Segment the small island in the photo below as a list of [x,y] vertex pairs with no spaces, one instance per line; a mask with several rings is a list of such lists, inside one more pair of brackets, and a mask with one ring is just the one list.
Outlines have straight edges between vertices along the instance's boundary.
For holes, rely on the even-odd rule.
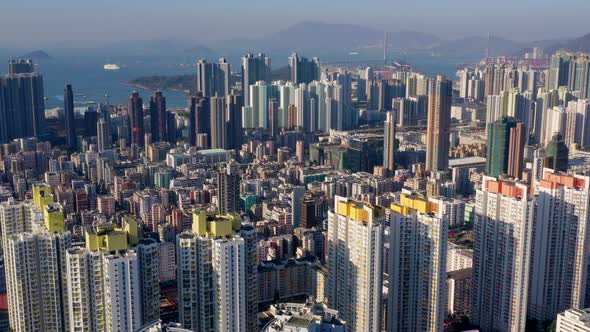
[[45,60],[53,60],[54,58],[49,55],[49,54],[42,50],[34,50],[36,51],[29,52],[23,55],[19,56],[19,58],[28,59],[32,59],[36,61]]
[[[196,88],[196,82],[197,78],[196,75],[188,74],[183,75],[159,76],[145,76],[136,78],[128,82],[128,85],[147,90],[165,90],[180,91],[193,94]],[[288,80],[290,74],[289,67],[285,66],[272,71],[272,80]],[[239,76],[232,75],[232,80],[235,81],[240,80]]]

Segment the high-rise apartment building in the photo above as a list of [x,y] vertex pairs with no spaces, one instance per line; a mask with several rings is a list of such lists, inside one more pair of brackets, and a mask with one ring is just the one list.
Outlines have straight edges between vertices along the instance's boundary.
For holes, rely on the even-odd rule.
[[293,53],[289,58],[290,76],[290,80],[295,84],[305,83],[309,83],[315,80],[318,81],[320,78],[320,62],[319,58],[315,57],[311,59],[311,60],[305,57],[300,57],[297,53]]
[[34,70],[34,64],[32,60],[30,59],[15,59],[13,60],[9,60],[8,69],[8,74],[10,75],[28,73],[32,73]]
[[590,305],[588,289],[586,283],[588,276],[588,267],[587,263],[590,258],[590,232],[588,226],[590,203],[590,177],[556,172],[546,169],[543,179],[539,181],[536,189],[537,201],[533,237],[530,280],[528,311],[529,317],[542,321],[554,319],[558,313],[570,308],[585,308]]
[[388,112],[384,124],[384,150],[383,167],[387,169],[391,176],[395,170],[395,144],[396,146],[395,137],[395,121],[393,112]]
[[557,315],[556,332],[590,332],[590,309],[575,309],[569,309]]
[[[67,276],[65,270],[65,250],[70,246],[72,239],[71,233],[64,231],[64,212],[60,204],[52,202],[53,198],[49,196],[45,198],[34,192],[40,206],[13,202],[3,203],[0,209],[0,214],[2,218],[2,230],[9,233],[3,233],[4,254],[6,261],[6,283],[8,295],[9,314],[11,330],[19,332],[42,330],[59,331],[65,330],[68,323],[68,309],[67,302],[70,295],[65,291],[67,284]],[[28,229],[18,224],[22,223],[28,224]]]
[[[69,330],[76,330],[86,328],[92,331],[122,331],[137,330],[142,326],[159,318],[159,288],[158,277],[159,273],[157,248],[146,240],[138,245],[138,225],[134,218],[128,216],[124,218],[122,228],[112,224],[96,224],[87,227],[85,231],[85,247],[72,247],[65,252],[66,259],[67,281],[69,317]],[[130,248],[137,244],[136,251]]]
[[242,95],[235,94],[232,92],[226,96],[227,120],[226,118],[227,129],[226,127],[227,135],[227,149],[237,149],[241,148],[243,137],[242,117],[243,99]]
[[383,268],[382,262],[383,232],[383,225],[385,218],[385,209],[381,207],[335,195],[334,211],[328,211],[328,239],[327,252],[329,274],[328,291],[328,300],[330,307],[339,311],[340,317],[347,322],[347,331],[381,331]]
[[99,152],[103,152],[106,150],[110,149],[111,145],[111,140],[110,129],[107,123],[104,119],[102,119],[102,118],[98,120],[97,125],[97,144],[98,150]]
[[238,207],[240,196],[240,184],[239,163],[231,162],[226,164],[222,171],[218,172],[217,181],[219,208],[219,212],[222,214],[238,211]]
[[72,151],[76,150],[76,132],[75,123],[74,104],[72,87],[69,83],[64,90],[64,106],[65,120],[66,142],[67,150]]
[[267,84],[271,84],[271,59],[262,53],[256,55],[249,53],[242,58],[242,88],[244,99],[244,105],[250,105],[251,103],[250,86],[255,84],[259,81],[263,81]]
[[450,114],[452,95],[452,82],[439,75],[436,79],[432,79],[431,85],[428,96],[428,112],[426,146],[426,171],[447,171],[448,167],[450,144]]
[[196,89],[197,93],[201,93],[207,97],[213,97],[215,96],[222,97],[230,93],[231,77],[231,68],[226,59],[220,58],[217,63],[209,63],[204,59],[200,59],[197,63],[197,76]]
[[245,291],[246,331],[253,331],[258,329],[258,318],[257,320],[259,296],[258,277],[257,244],[257,228],[250,224],[242,224],[239,233],[240,237],[244,240],[245,250],[244,248],[245,258],[245,281],[247,286]]
[[571,91],[580,91],[580,98],[590,98],[590,58],[587,54],[581,53],[572,53],[564,51],[559,51],[552,56],[550,66],[548,80],[548,89],[557,89],[561,87],[566,87]]
[[167,133],[167,120],[166,99],[163,95],[161,91],[157,91],[150,96],[149,110],[150,114],[150,119],[152,142],[157,143],[155,142],[167,141],[168,136]]
[[149,238],[139,239],[134,249],[138,258],[139,283],[141,294],[141,319],[142,325],[160,319],[160,303],[159,299],[160,295],[160,282],[159,277],[160,271],[159,260],[159,244],[155,239]]
[[140,280],[139,276],[140,270],[137,254],[131,250],[125,250],[110,252],[93,251],[79,247],[74,247],[67,250],[68,291],[71,295],[69,304],[70,316],[70,330],[86,328],[92,331],[122,331],[137,330],[142,326]]
[[[204,97],[201,93],[196,96],[191,97],[189,105],[189,115],[190,119],[189,138],[192,146],[197,145],[197,137],[201,134],[205,134],[208,141],[210,134],[211,130],[210,125],[210,107],[209,103],[210,101],[208,97]],[[207,142],[207,147],[210,142]]]
[[445,313],[445,285],[447,277],[446,266],[446,255],[448,226],[448,218],[434,216],[431,202],[419,197],[402,195],[399,203],[392,204],[389,219],[389,270],[387,331],[439,331],[443,329]]
[[210,147],[213,149],[227,149],[227,120],[226,97],[210,97],[210,127],[211,131],[210,136]]
[[488,149],[486,165],[486,171],[488,175],[496,177],[500,175],[508,175],[519,179],[522,175],[524,159],[524,148],[526,141],[526,129],[523,123],[513,118],[506,117],[496,121],[492,124],[488,126]]
[[192,232],[185,232],[177,236],[177,272],[179,299],[179,319],[184,328],[199,331],[249,331],[246,324],[247,320],[246,315],[251,312],[246,308],[247,296],[246,288],[252,286],[245,283],[249,279],[246,274],[246,263],[247,253],[244,239],[237,233],[240,227],[240,217],[236,215],[212,215],[201,210],[193,212],[193,227]]
[[544,159],[542,165],[555,171],[560,171],[564,172],[567,171],[569,160],[569,150],[560,134],[554,134],[552,139],[545,148],[544,153]]
[[32,71],[33,65],[24,61],[11,61],[9,64],[9,75],[0,75],[0,142],[7,142],[12,139],[36,136],[37,137],[44,135],[46,129],[43,78],[41,74]]
[[144,145],[144,122],[143,101],[138,92],[134,91],[130,96],[128,100],[128,105],[127,112],[129,119],[129,123],[131,143],[141,147]]
[[529,189],[526,185],[516,182],[499,180],[495,178],[483,176],[481,189],[476,192],[474,231],[473,281],[471,315],[471,320],[483,330],[523,331],[525,327],[529,277],[531,240],[534,212],[534,198],[530,197]]

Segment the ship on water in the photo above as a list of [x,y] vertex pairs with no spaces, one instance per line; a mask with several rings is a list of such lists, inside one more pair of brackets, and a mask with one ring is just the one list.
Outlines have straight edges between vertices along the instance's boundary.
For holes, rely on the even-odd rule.
[[114,64],[106,64],[103,66],[104,70],[106,70],[115,71],[120,69],[120,67],[118,65]]

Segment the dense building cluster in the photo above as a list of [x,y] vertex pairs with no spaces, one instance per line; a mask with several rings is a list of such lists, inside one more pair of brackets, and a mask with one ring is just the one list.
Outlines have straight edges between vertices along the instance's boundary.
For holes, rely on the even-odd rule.
[[589,330],[590,276],[590,170],[588,166],[590,139],[590,61],[587,55],[559,52],[552,56],[548,67],[489,62],[459,70],[457,82],[442,76],[428,77],[405,65],[372,68],[332,67],[294,53],[289,59],[290,81],[273,80],[270,56],[245,54],[238,74],[227,60],[196,62],[197,79],[185,109],[168,109],[164,92],[157,91],[144,100],[139,92],[132,92],[126,104],[102,104],[76,108],[75,86],[64,87],[64,108],[45,114],[42,77],[28,60],[11,60],[8,74],[0,77],[0,228],[1,239],[0,290],[8,305],[0,310],[0,330],[41,331],[435,331],[477,328],[483,331],[523,331],[527,328],[545,329],[555,319],[558,332]]

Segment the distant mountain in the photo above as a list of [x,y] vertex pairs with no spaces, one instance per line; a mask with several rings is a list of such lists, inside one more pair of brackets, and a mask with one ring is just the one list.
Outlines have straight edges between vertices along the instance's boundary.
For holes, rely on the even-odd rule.
[[107,45],[107,47],[112,47],[130,49],[170,49],[181,50],[187,47],[187,43],[183,40],[171,38],[169,39],[158,39],[136,40],[124,40],[116,41]]
[[549,54],[553,53],[558,50],[562,49],[575,52],[585,52],[590,53],[590,33],[587,34],[580,37],[553,44],[553,45],[546,47],[544,51]]
[[[297,51],[311,53],[350,51],[369,48],[383,48],[384,31],[362,26],[347,24],[337,24],[312,21],[304,21],[261,38],[245,39],[239,39],[220,41],[212,46],[217,49],[228,48],[228,45],[246,50],[264,50],[268,52],[290,52]],[[389,47],[396,50],[408,50],[429,48],[441,39],[432,34],[405,30],[406,31],[388,32]]]
[[43,60],[51,60],[54,58],[42,50],[36,50],[31,52],[30,52],[23,55],[18,58],[20,58],[38,60],[36,61]]
[[197,58],[202,58],[211,59],[216,58],[220,55],[217,52],[210,48],[202,45],[197,45],[195,46],[189,47],[184,49],[184,53],[188,53]]
[[457,55],[480,55],[483,59],[489,44],[489,53],[491,56],[510,55],[528,46],[527,44],[514,41],[494,36],[490,37],[488,45],[488,38],[483,36],[473,36],[442,42],[438,45],[430,49],[431,52],[436,53],[442,56]]

